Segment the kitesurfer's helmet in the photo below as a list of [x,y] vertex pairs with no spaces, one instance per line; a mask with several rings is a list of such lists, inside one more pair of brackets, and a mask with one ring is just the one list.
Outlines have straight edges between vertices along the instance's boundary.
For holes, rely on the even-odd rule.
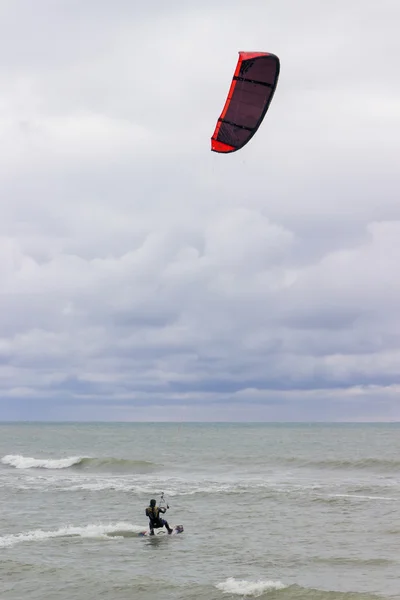
[[150,502],[150,506],[153,507],[156,505],[156,501],[155,499],[151,499]]

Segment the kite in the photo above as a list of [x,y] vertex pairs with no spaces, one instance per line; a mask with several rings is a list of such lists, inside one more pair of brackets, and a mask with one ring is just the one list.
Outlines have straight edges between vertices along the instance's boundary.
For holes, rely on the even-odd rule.
[[280,69],[280,62],[278,57],[271,53],[257,52],[239,52],[239,58],[226,101],[224,108],[219,118],[211,140],[211,150],[218,153],[229,153],[242,149],[256,133],[270,105],[277,85]]

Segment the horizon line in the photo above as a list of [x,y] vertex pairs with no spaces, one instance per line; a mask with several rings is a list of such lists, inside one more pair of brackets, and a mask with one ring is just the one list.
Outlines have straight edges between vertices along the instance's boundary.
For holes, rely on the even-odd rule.
[[286,425],[306,425],[317,424],[336,425],[355,424],[359,425],[380,424],[400,424],[400,420],[390,420],[364,421],[360,420],[338,421],[333,420],[331,421],[312,420],[296,421],[280,420],[274,421],[222,421],[218,420],[214,421],[201,421],[197,420],[191,421],[181,421],[177,420],[165,421],[161,420],[157,421],[151,420],[131,420],[127,421],[115,420],[48,420],[32,419],[10,420],[0,420],[0,425],[5,424],[84,424],[122,424],[126,425],[139,424],[151,424],[166,425],[170,424],[183,425],[203,424],[208,425],[218,424],[245,425]]

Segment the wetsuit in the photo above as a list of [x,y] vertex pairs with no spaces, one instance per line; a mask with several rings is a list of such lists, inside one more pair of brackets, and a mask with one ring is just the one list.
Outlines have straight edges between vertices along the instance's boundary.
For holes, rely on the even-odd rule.
[[150,535],[154,535],[154,528],[160,528],[164,526],[167,528],[169,534],[172,533],[172,529],[169,526],[168,522],[164,519],[160,517],[160,513],[165,513],[167,508],[154,506],[150,506],[146,508],[146,515],[149,519],[149,523]]

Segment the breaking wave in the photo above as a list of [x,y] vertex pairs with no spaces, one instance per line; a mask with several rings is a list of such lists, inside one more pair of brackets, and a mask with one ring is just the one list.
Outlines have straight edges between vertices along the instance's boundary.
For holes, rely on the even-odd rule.
[[39,529],[15,534],[0,536],[0,548],[7,548],[19,543],[28,542],[41,542],[55,538],[77,537],[84,538],[100,538],[107,539],[119,537],[130,537],[137,536],[140,531],[144,531],[142,527],[125,522],[117,522],[117,523],[105,525],[99,524],[90,524],[82,527],[68,526],[57,529],[58,530],[47,531]]
[[223,582],[216,585],[216,588],[225,593],[243,596],[250,596],[257,597],[271,591],[275,591],[284,589],[288,587],[279,581],[261,580],[256,581],[240,580],[231,577]]
[[18,469],[48,469],[52,470],[69,469],[94,470],[123,471],[138,473],[145,473],[156,468],[156,464],[149,461],[125,459],[106,457],[102,458],[74,456],[58,459],[45,458],[41,459],[29,457],[25,457],[21,455],[6,455],[0,460],[3,465],[14,467]]
[[[307,598],[307,600],[381,600],[378,595],[359,592],[344,592],[333,590],[325,590],[313,588],[306,588],[295,584],[291,585],[286,585],[279,581],[267,580],[260,579],[256,581],[235,579],[231,577],[214,586],[224,594],[228,594],[232,596],[239,596],[243,598],[253,597],[278,598],[283,598],[286,600],[298,600]],[[283,594],[279,594],[280,590],[285,590]]]

